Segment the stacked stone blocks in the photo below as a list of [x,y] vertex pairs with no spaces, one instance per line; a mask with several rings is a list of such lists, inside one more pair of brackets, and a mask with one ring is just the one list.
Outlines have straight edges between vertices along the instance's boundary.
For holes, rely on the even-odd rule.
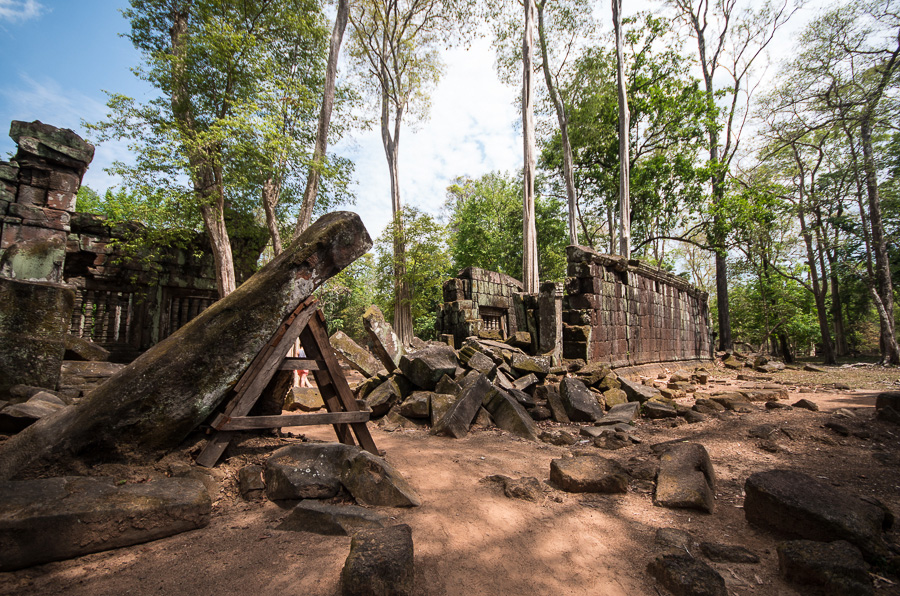
[[485,327],[484,312],[496,313],[504,318],[506,336],[514,334],[522,326],[515,313],[514,296],[523,290],[522,283],[507,275],[470,266],[459,273],[457,277],[446,281],[443,286],[443,307],[437,314],[436,328],[441,333],[453,335],[458,346],[466,337],[477,336]]

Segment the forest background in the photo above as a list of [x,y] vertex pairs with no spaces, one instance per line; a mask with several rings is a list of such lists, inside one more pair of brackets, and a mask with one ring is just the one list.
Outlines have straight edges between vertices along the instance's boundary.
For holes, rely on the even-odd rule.
[[[786,358],[816,352],[828,361],[863,352],[897,364],[895,301],[900,270],[900,134],[897,130],[900,6],[893,1],[816,4],[669,1],[642,5],[653,12],[625,13],[622,50],[629,110],[631,256],[659,265],[710,292],[713,327],[723,348],[767,349]],[[89,138],[118,148],[118,159],[107,165],[114,186],[83,186],[78,209],[145,223],[146,233],[134,242],[146,246],[176,243],[217,225],[207,213],[218,199],[223,228],[267,230],[270,240],[263,262],[291,237],[311,169],[322,174],[315,214],[348,204],[389,213],[365,170],[394,143],[398,152],[418,150],[411,131],[428,127],[429,105],[446,67],[443,58],[469,48],[487,55],[509,92],[498,107],[485,100],[482,114],[509,119],[520,107],[515,91],[521,80],[523,7],[517,2],[470,3],[446,0],[353,0],[342,53],[327,158],[320,163],[312,155],[335,9],[312,0],[230,1],[132,0],[119,27],[138,52],[129,56],[144,87],[112,89],[105,113],[84,124]],[[578,243],[615,254],[621,232],[616,55],[608,3],[539,0],[534,64],[538,150],[536,220],[540,279],[563,279],[571,200]],[[320,293],[330,324],[359,339],[362,310],[375,302],[390,316],[405,306],[415,335],[431,338],[443,281],[469,265],[522,277],[522,164],[513,160],[509,141],[476,152],[493,170],[445,159],[439,173],[415,171],[414,176],[450,181],[441,197],[406,182],[407,171],[400,167],[391,196],[398,217],[387,218],[373,251],[330,282]],[[388,56],[403,67],[382,80],[365,42],[390,29],[392,22],[416,24]],[[18,26],[50,16],[55,9],[32,0],[0,2],[0,22],[8,44]],[[183,8],[187,50],[177,53],[171,17]],[[376,137],[354,161],[350,142]],[[571,145],[572,184],[566,188],[565,145]],[[398,302],[398,278],[409,290]],[[52,114],[35,116],[55,125]]]

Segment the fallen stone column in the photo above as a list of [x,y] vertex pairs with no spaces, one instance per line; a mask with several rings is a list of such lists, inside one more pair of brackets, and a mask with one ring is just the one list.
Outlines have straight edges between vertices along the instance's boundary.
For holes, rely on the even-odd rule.
[[85,397],[83,401],[42,419],[5,443],[0,451],[0,479],[12,479],[31,465],[90,450],[119,450],[135,461],[174,447],[211,414],[286,317],[321,284],[367,251],[373,244],[359,217],[350,212],[335,212],[322,217],[309,228],[284,252],[269,263],[228,296],[217,302],[172,335],[152,348]]

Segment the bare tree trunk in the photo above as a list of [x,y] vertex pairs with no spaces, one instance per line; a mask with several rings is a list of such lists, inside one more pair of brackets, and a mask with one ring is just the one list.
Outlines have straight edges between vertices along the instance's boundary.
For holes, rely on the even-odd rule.
[[538,294],[539,288],[538,262],[536,239],[535,210],[535,138],[534,130],[532,81],[533,45],[534,0],[525,0],[525,28],[523,40],[523,73],[522,108],[524,153],[523,184],[523,279],[524,293]]
[[880,321],[882,351],[882,364],[900,364],[900,348],[897,341],[894,324],[893,289],[882,220],[875,162],[873,154],[870,124],[868,118],[863,118],[860,124],[860,137],[863,153],[863,162],[868,198],[869,215],[872,244],[875,260],[875,274],[881,306],[878,310]]
[[631,245],[630,236],[630,188],[629,111],[627,99],[624,65],[623,46],[621,20],[621,0],[612,0],[613,25],[615,30],[617,65],[617,84],[619,115],[619,146],[620,176],[619,190],[620,208],[620,238],[619,246],[620,254],[626,258],[630,258]]
[[335,93],[335,84],[338,59],[343,36],[348,21],[349,9],[349,0],[339,0],[336,19],[330,42],[330,47],[327,65],[323,101],[319,118],[313,159],[310,166],[305,190],[293,237],[295,240],[310,224],[313,210],[316,200],[321,166],[327,150],[327,139]]
[[538,35],[542,58],[542,68],[547,88],[553,103],[560,129],[563,157],[563,171],[566,188],[568,207],[569,244],[578,245],[576,219],[576,194],[574,178],[573,155],[568,132],[568,117],[565,105],[562,100],[552,76],[549,63],[549,53],[547,47],[544,24],[544,9],[548,0],[543,0],[536,3],[538,22]]
[[266,219],[266,223],[272,243],[274,256],[278,256],[282,251],[282,244],[275,209],[280,199],[281,185],[274,177],[270,175],[265,180],[262,187],[262,201]]
[[205,225],[210,242],[214,260],[218,293],[220,298],[224,298],[236,288],[236,283],[230,241],[224,219],[224,200],[221,193],[221,188],[215,188],[211,197],[200,206],[201,215]]
[[827,316],[827,310],[825,302],[825,279],[820,280],[812,238],[806,223],[803,192],[802,187],[798,213],[801,229],[801,233],[806,246],[808,263],[810,272],[812,288],[816,306],[817,316],[821,334],[826,364],[835,364],[836,362],[833,345],[830,334],[830,327]]

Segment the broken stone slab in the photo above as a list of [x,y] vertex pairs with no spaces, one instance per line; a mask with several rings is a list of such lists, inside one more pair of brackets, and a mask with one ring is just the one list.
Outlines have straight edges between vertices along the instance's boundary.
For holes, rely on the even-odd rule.
[[206,526],[210,520],[211,501],[202,481],[186,478],[168,478],[137,484],[117,485],[114,478],[78,477],[59,477],[35,480],[0,482],[0,571],[9,571],[44,563],[150,541]]
[[[481,352],[470,346],[466,346],[460,353],[460,361],[469,368],[485,374],[487,374],[494,368],[495,364],[493,360]],[[463,355],[465,353],[465,359]]]
[[809,399],[803,398],[791,405],[794,407],[804,409],[812,411],[819,411],[819,405]]
[[416,507],[421,505],[421,501],[416,492],[399,472],[383,458],[364,451],[359,451],[341,464],[340,481],[358,502],[365,505],[395,507]]
[[444,375],[438,383],[434,391],[435,393],[442,394],[449,394],[454,396],[458,396],[461,390],[459,385],[450,375]]
[[532,373],[529,373],[513,381],[513,386],[516,390],[524,392],[528,391],[528,389],[534,386],[538,383],[538,379],[536,375]]
[[687,531],[675,528],[662,527],[657,529],[655,536],[656,543],[667,549],[673,549],[690,553],[695,542],[694,537]]
[[625,469],[617,461],[598,456],[577,456],[568,458],[556,459],[551,461],[550,480],[559,488],[567,492],[580,493],[586,492],[610,494],[615,493],[625,493],[628,487],[629,477]]
[[424,418],[426,419],[430,417],[431,403],[432,392],[424,391],[415,391],[400,404],[400,414],[408,418]]
[[656,489],[654,496],[654,504],[662,507],[698,509],[709,513],[713,513],[716,480],[712,463],[704,446],[697,443],[673,442],[659,447],[659,468]]
[[330,498],[336,496],[342,487],[341,472],[343,463],[359,452],[359,448],[339,443],[304,443],[283,447],[277,450],[266,461],[264,473],[267,497],[272,501],[313,498]]
[[400,360],[405,351],[398,337],[390,324],[386,321],[382,312],[377,306],[371,305],[363,315],[363,323],[371,341],[375,354],[389,373],[399,368]]
[[711,400],[723,406],[726,410],[743,413],[755,411],[755,407],[740,393],[734,392],[720,395],[712,396]]
[[648,565],[648,572],[664,587],[676,596],[728,596],[728,591],[724,580],[718,572],[707,564],[687,554],[664,554],[651,561]]
[[677,417],[677,410],[671,405],[667,403],[653,399],[645,402],[641,407],[642,413],[643,416],[650,419],[656,419],[673,418]]
[[265,490],[265,483],[263,479],[263,474],[264,470],[262,466],[254,464],[250,464],[241,468],[238,473],[238,484],[240,493],[243,499],[248,500],[257,500],[264,496]]
[[68,334],[64,337],[65,352],[64,356],[66,360],[101,361],[108,361],[110,356],[110,352],[101,346],[90,340]]
[[270,340],[280,325],[319,285],[366,252],[372,243],[358,215],[347,212],[332,212],[315,222],[281,254],[274,258],[229,295],[215,303],[87,395],[70,413],[50,415],[4,443],[0,451],[0,479],[12,478],[37,461],[52,461],[65,454],[77,454],[85,448],[104,449],[143,461],[177,446],[192,430],[209,418],[255,357]]
[[292,387],[286,395],[283,409],[289,411],[298,411],[313,412],[324,408],[324,402],[318,389],[314,387]]
[[567,446],[574,445],[578,440],[576,436],[569,432],[564,430],[552,429],[553,430],[542,431],[539,437],[541,441],[560,446]]
[[436,392],[431,395],[431,401],[430,422],[432,426],[435,426],[448,411],[458,398],[458,396],[453,394]]
[[493,389],[492,385],[486,376],[477,372],[473,378],[467,378],[460,395],[432,428],[432,434],[462,438],[466,435],[471,424],[481,407],[484,400]]
[[414,589],[415,570],[414,565],[414,551],[411,528],[405,524],[379,529],[368,529],[360,530],[353,534],[349,553],[341,572],[341,596],[412,596]]
[[882,533],[885,516],[883,509],[848,493],[843,492],[808,475],[791,470],[775,469],[752,474],[745,483],[744,513],[748,522],[762,528],[791,537],[828,542],[838,540],[846,540],[860,549],[867,561],[875,563],[886,558],[889,552]]
[[342,331],[339,330],[330,337],[330,343],[337,353],[355,370],[367,377],[372,377],[386,371],[383,365],[367,350],[358,344],[351,338]]
[[445,375],[454,375],[458,364],[455,350],[445,344],[437,344],[403,355],[400,359],[399,366],[405,376],[417,386],[422,389],[430,391],[434,390],[441,378]]
[[602,394],[606,405],[611,408],[617,405],[624,404],[628,402],[627,394],[621,388],[610,388],[602,392]]
[[542,400],[546,401],[551,411],[553,419],[557,422],[564,423],[569,423],[571,422],[566,412],[565,406],[559,392],[559,384],[549,384],[538,385],[535,389],[534,394],[535,400]]
[[661,395],[658,389],[632,381],[623,377],[619,377],[619,381],[621,385],[621,389],[625,392],[629,401],[634,401],[642,403]]
[[48,402],[32,397],[28,402],[9,405],[0,410],[0,433],[9,434],[19,433],[39,420],[55,413],[66,406]]
[[535,441],[539,441],[539,430],[530,415],[516,399],[502,389],[496,388],[485,397],[482,405],[487,409],[496,425],[500,428],[525,439]]
[[830,594],[845,596],[871,596],[874,592],[872,580],[866,563],[859,549],[845,541],[837,541],[828,543],[808,540],[780,542],[777,546],[780,573],[787,581],[804,586],[815,586]]
[[365,397],[365,402],[372,411],[372,417],[379,417],[384,415],[396,404],[400,402],[401,398],[401,391],[395,379],[391,377],[379,385]]
[[560,385],[560,394],[568,419],[573,422],[593,422],[602,418],[604,414],[601,406],[594,395],[581,380],[573,378],[564,378]]
[[506,497],[511,498],[536,502],[541,501],[543,494],[542,487],[540,482],[537,478],[531,477],[524,477],[516,479],[501,475],[493,475],[484,478],[483,480],[500,484],[503,488],[504,493]]
[[288,515],[275,529],[283,531],[303,531],[321,535],[336,536],[348,536],[361,529],[384,528],[386,517],[376,512],[356,505],[333,505],[313,500],[305,499],[295,506]]
[[708,542],[701,542],[700,549],[706,557],[715,562],[726,562],[744,564],[757,564],[761,561],[758,556],[742,546]]
[[94,146],[84,140],[70,129],[62,129],[37,121],[29,122],[11,121],[9,136],[18,145],[17,162],[21,165],[42,165],[46,168],[44,161],[73,169],[81,178],[94,157]]

